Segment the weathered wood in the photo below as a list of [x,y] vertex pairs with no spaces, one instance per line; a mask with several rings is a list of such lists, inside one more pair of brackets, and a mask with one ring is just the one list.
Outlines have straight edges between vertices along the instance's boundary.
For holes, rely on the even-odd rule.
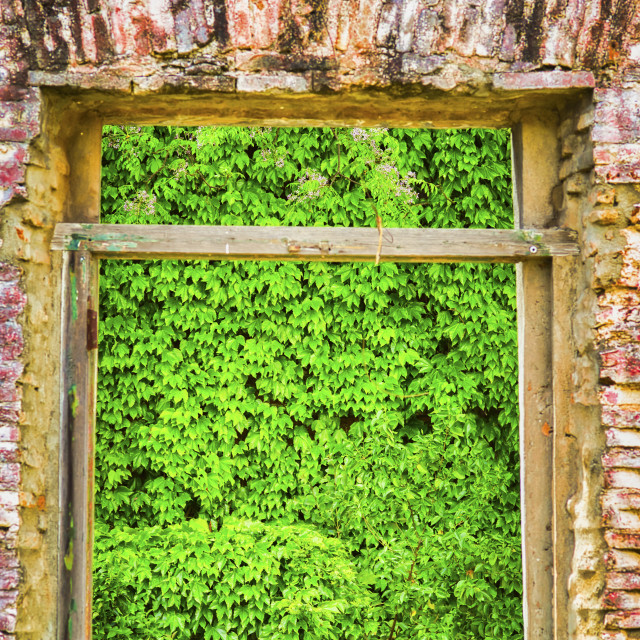
[[[146,259],[151,258],[202,259],[302,260],[335,261],[375,261],[379,245],[379,232],[376,228],[294,227],[126,225],[64,223],[56,226],[51,247],[56,250],[83,250],[102,258]],[[499,230],[483,229],[407,229],[390,228],[382,230],[381,262],[462,262],[466,261],[509,262],[576,254],[578,250],[572,232],[560,229]]]
[[72,520],[71,478],[71,445],[72,433],[70,400],[67,390],[72,384],[69,368],[71,353],[69,341],[72,333],[69,315],[72,306],[70,288],[70,261],[74,254],[65,250],[62,259],[61,303],[61,369],[62,377],[60,387],[60,435],[59,458],[59,507],[60,513],[58,533],[58,628],[57,637],[61,640],[68,640],[68,627],[71,604],[71,571],[67,564],[73,551],[71,526]]
[[599,407],[582,407],[574,395],[575,355],[578,351],[575,339],[575,329],[572,324],[577,303],[577,290],[580,286],[579,257],[573,256],[555,259],[552,266],[553,298],[552,356],[553,360],[553,492],[554,612],[555,638],[568,638],[569,620],[568,589],[575,546],[573,519],[574,515],[567,507],[571,498],[579,491],[584,460],[582,459],[580,441],[576,435],[585,433],[590,428],[596,431],[601,430]]
[[[553,474],[553,435],[552,314],[552,263],[527,261],[517,265],[520,439],[524,635],[526,640],[550,640],[554,637],[553,522],[552,478]],[[548,226],[554,218],[550,195],[557,178],[557,143],[554,124],[534,117],[526,117],[523,122],[512,129],[515,227],[520,228],[530,226]]]
[[63,263],[63,329],[62,360],[63,364],[61,434],[61,483],[60,574],[61,596],[66,606],[61,611],[59,637],[65,640],[90,640],[91,636],[94,487],[94,435],[97,363],[97,350],[88,350],[90,310],[97,314],[98,286],[98,260],[87,251],[65,252]]

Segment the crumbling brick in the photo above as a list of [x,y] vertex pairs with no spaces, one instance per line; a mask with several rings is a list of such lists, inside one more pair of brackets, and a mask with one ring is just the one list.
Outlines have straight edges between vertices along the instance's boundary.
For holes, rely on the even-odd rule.
[[[582,640],[626,640],[640,629],[640,525],[637,521],[640,461],[640,231],[624,224],[640,225],[640,215],[624,188],[640,182],[640,79],[638,75],[640,19],[635,2],[573,1],[566,2],[399,0],[302,2],[230,0],[211,2],[188,0],[166,4],[144,0],[122,4],[104,0],[25,3],[9,0],[0,7],[0,207],[19,207],[23,199],[32,199],[23,210],[13,209],[9,233],[22,235],[0,267],[0,640],[10,637],[27,613],[18,609],[19,572],[15,548],[18,541],[35,556],[43,548],[41,531],[20,529],[20,509],[47,512],[43,494],[26,489],[20,493],[20,463],[40,453],[22,444],[19,424],[24,418],[20,386],[25,351],[33,360],[55,356],[30,352],[36,343],[31,332],[20,329],[27,299],[16,262],[20,259],[32,284],[36,268],[50,274],[49,228],[68,204],[65,179],[50,186],[32,178],[31,154],[42,173],[64,173],[47,165],[66,162],[65,157],[47,156],[37,140],[56,124],[42,119],[43,101],[37,85],[58,87],[61,94],[102,92],[103,100],[188,93],[213,96],[237,92],[239,103],[251,93],[295,94],[308,105],[317,93],[357,94],[363,104],[370,96],[370,118],[380,99],[389,104],[399,96],[414,96],[428,108],[431,94],[473,97],[479,113],[491,113],[495,102],[504,114],[518,114],[527,93],[563,106],[557,134],[564,158],[553,200],[559,220],[581,232],[583,270],[578,282],[591,282],[598,297],[598,310],[578,302],[572,321],[581,356],[567,378],[573,379],[572,401],[599,405],[607,445],[602,457],[583,464],[595,472],[584,482],[593,482],[604,471],[603,517],[604,539],[594,513],[590,525],[599,532],[587,562],[580,565],[580,542],[588,536],[584,522],[574,530],[578,568],[570,581],[574,590],[586,574],[610,567],[600,612],[573,614]],[[30,372],[24,375],[25,398],[35,388]],[[45,637],[42,629],[30,629],[25,637]],[[34,290],[32,303],[53,294]],[[461,124],[473,119],[461,108],[458,119]],[[597,495],[602,488],[589,485],[583,493]],[[335,120],[360,117],[345,110]],[[54,190],[58,209],[46,205]],[[604,542],[611,548],[606,558],[599,554]],[[594,398],[597,377],[602,385],[598,398]],[[272,96],[264,96],[265,115]],[[53,415],[58,407],[45,407]]]

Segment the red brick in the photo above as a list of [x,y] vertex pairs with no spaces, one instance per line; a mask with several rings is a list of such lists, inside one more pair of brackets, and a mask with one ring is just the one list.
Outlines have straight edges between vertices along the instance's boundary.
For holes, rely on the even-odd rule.
[[0,282],[10,282],[8,281],[18,282],[23,272],[21,268],[12,264],[4,262],[0,262]]
[[614,407],[603,407],[602,416],[603,423],[607,426],[636,427],[640,427],[640,409],[618,407],[612,406]]
[[15,425],[3,423],[0,423],[0,442],[18,442],[20,438],[20,432],[19,428]]
[[612,529],[622,530],[631,532],[640,531],[640,489],[609,489],[601,494],[602,514],[602,521],[603,525]]
[[237,82],[237,90],[240,92],[262,92],[276,90],[280,91],[303,92],[310,90],[310,79],[302,75],[286,74],[281,75],[255,75],[241,76]]
[[606,467],[629,468],[640,468],[640,450],[632,449],[621,449],[612,449],[607,451],[602,458],[603,465]]
[[[8,603],[9,599],[7,597],[7,604],[3,606],[1,596],[0,598],[0,631],[14,632],[16,628],[17,616],[17,608],[16,604],[17,598],[14,598],[13,603]],[[0,592],[1,593],[12,594],[17,592],[10,591]]]
[[[640,310],[627,310],[626,315],[630,321],[613,322],[609,322],[605,325],[599,327],[597,334],[600,341],[604,348],[609,344],[614,344],[634,342],[640,341],[640,325],[634,324],[632,320],[634,316],[640,315]],[[599,315],[605,315],[604,313]]]
[[608,572],[606,575],[606,585],[609,590],[636,590],[640,589],[640,574],[619,572]]
[[8,141],[9,142],[24,142],[29,140],[31,136],[29,130],[25,127],[13,126],[15,127],[0,127],[0,142]]
[[[360,2],[352,5],[354,8],[351,19],[352,26],[350,30],[351,41],[350,44],[354,47],[361,50],[367,51],[373,48],[376,31],[376,28],[383,3],[383,0],[367,0],[367,2]],[[337,4],[336,0],[329,0]]]
[[0,590],[7,590],[16,589],[19,584],[20,577],[18,568],[0,568]]
[[21,417],[20,415],[21,407],[20,402],[0,402],[0,423],[9,422],[18,423]]
[[640,515],[636,511],[632,511],[612,509],[607,509],[603,511],[602,518],[602,525],[614,530],[625,531],[631,531],[640,530]]
[[603,378],[608,378],[616,382],[622,382],[627,383],[640,382],[640,347],[633,346],[625,346],[610,350],[604,351],[600,353],[601,363],[601,369],[600,376]]
[[640,390],[626,387],[620,385],[602,387],[600,394],[600,400],[603,405],[608,406],[624,406],[633,411],[640,411]]
[[507,90],[561,89],[578,88],[591,88],[595,86],[595,79],[592,73],[588,71],[540,71],[536,72],[508,73],[499,73],[495,74],[493,83],[495,88]]
[[18,509],[16,507],[4,506],[0,506],[0,528],[5,528],[12,527],[17,528],[20,524],[20,518]]
[[21,127],[27,129],[30,138],[39,132],[40,107],[40,103],[39,99],[34,99],[17,102],[8,102],[0,103],[0,128]]
[[27,151],[25,146],[16,143],[6,142],[0,142],[0,206],[10,200],[13,194],[16,189],[16,185],[25,181],[25,163],[27,159]]
[[640,489],[640,470],[632,469],[606,468],[604,473],[605,483],[605,487],[610,488],[617,488]]
[[24,366],[22,362],[15,360],[14,361],[4,362],[0,362],[0,384],[11,383],[15,383],[23,372]]
[[606,431],[606,439],[608,447],[636,447],[640,448],[640,430],[630,429],[623,429],[611,428]]
[[9,321],[4,323],[0,323],[0,361],[12,360],[18,357],[22,352],[24,345],[22,327],[14,321]]
[[425,75],[431,73],[443,65],[444,59],[440,56],[430,56],[424,57],[414,54],[405,54],[402,59],[402,65],[401,67],[402,73],[412,75],[412,74]]
[[18,490],[20,482],[20,463],[0,463],[0,491],[13,490]]
[[603,596],[603,604],[605,608],[628,610],[640,609],[640,592],[632,592],[621,590],[607,590]]
[[596,101],[595,120],[592,130],[592,139],[597,142],[608,143],[635,143],[640,141],[640,119],[637,115],[640,109],[640,91],[633,88],[610,87],[596,90],[594,96]]
[[627,611],[624,611],[609,613],[605,615],[605,626],[609,628],[618,629],[635,629],[640,628],[640,610],[631,610]]
[[[425,8],[419,15],[416,26],[415,39],[413,48],[416,53],[427,56],[435,53],[435,45],[439,34],[438,30],[440,23],[438,12],[433,9]],[[397,5],[383,5],[383,11],[388,7],[397,7]],[[382,17],[379,23],[382,24]]]
[[6,402],[17,401],[21,400],[22,396],[22,389],[15,384],[15,382],[9,382],[5,383],[0,383],[0,402]]
[[414,40],[414,33],[419,11],[422,7],[420,5],[420,0],[405,0],[401,5],[401,12],[399,17],[398,34],[395,47],[396,51],[405,53],[411,50]]
[[253,3],[248,0],[226,0],[227,19],[232,45],[241,48],[248,47],[265,49],[270,47],[277,37],[280,25],[279,19],[282,11],[282,0],[273,0],[261,3]]
[[594,149],[594,160],[597,165],[632,163],[640,158],[640,143],[632,144],[606,144],[596,145]]
[[640,509],[640,490],[611,490],[603,492],[601,499],[602,504],[605,509],[614,509],[618,510],[629,509]]
[[596,168],[596,174],[605,180],[610,183],[619,184],[627,183],[631,184],[640,182],[640,160],[633,163],[628,163],[619,165],[615,164],[599,165]]
[[7,568],[18,568],[19,566],[18,553],[14,550],[9,550],[0,548],[0,568],[4,569]]
[[599,297],[596,321],[598,326],[598,339],[604,345],[609,340],[621,340],[625,342],[633,342],[634,340],[624,340],[624,336],[635,337],[637,329],[640,324],[640,295],[638,291],[627,289],[618,289],[609,291]]
[[18,544],[18,535],[19,527],[15,526],[11,526],[7,528],[0,528],[0,545],[7,549],[12,551],[16,549]]
[[18,590],[8,590],[6,591],[0,591],[0,631],[15,631],[16,625],[16,606],[18,599]]
[[613,549],[605,554],[605,565],[608,571],[621,571],[626,572],[631,571],[636,572],[640,572],[640,552]]
[[17,507],[19,504],[19,492],[15,491],[0,490],[0,506],[6,506]]
[[[640,92],[630,84],[640,76],[624,57],[640,31],[631,0],[620,0],[608,9],[603,0],[530,3],[520,0],[452,1],[434,0],[329,0],[323,3],[300,0],[230,0],[205,4],[202,0],[121,2],[50,2],[28,45],[20,43],[23,2],[10,0],[2,5],[2,19],[17,26],[0,33],[2,72],[0,95],[16,101],[0,108],[0,168],[0,205],[26,195],[27,146],[19,143],[37,135],[40,126],[38,109],[20,100],[31,91],[19,86],[31,65],[39,70],[30,77],[69,88],[128,90],[133,77],[136,91],[147,93],[232,90],[247,91],[310,91],[309,59],[332,58],[332,75],[316,72],[313,87],[340,88],[387,84],[401,93],[399,73],[406,72],[406,80],[431,84],[431,88],[459,88],[460,95],[476,93],[478,107],[470,119],[478,119],[492,78],[497,90],[545,93],[595,87],[591,69],[598,70],[597,107],[594,111],[579,107],[563,127],[569,133],[582,130],[596,142],[593,156],[578,137],[565,140],[562,175],[575,177],[563,185],[566,202],[578,202],[566,194],[586,195],[593,179],[592,162],[597,162],[596,177],[610,183],[640,183]],[[603,515],[608,526],[640,530],[640,443],[640,352],[640,305],[629,295],[599,307],[597,336],[602,362],[601,375],[614,383],[601,390],[602,414],[609,449],[603,458],[607,491],[602,497]],[[0,419],[0,489],[0,542],[15,545],[19,511],[15,504],[20,470],[18,454],[20,407],[17,382],[24,339],[16,319],[23,309],[27,298],[18,285],[20,273],[11,266],[0,265]],[[628,549],[640,549],[640,533],[608,530],[604,537],[612,549],[605,562],[612,568],[602,606],[632,609],[607,614],[606,623],[613,628],[640,628],[640,555]],[[18,569],[15,556],[0,553],[0,591],[12,592],[0,604],[0,639],[15,628]],[[584,212],[583,220],[622,227],[628,214],[629,192],[620,188],[620,209],[615,209],[615,191],[603,186],[592,192],[593,203],[607,207]],[[625,640],[626,633],[601,633],[602,613],[582,610],[573,602],[577,635],[605,640]],[[628,235],[619,287],[640,288],[640,239]],[[299,76],[286,67],[250,75],[232,60],[295,57],[301,59]],[[612,228],[603,233],[588,224],[587,231],[599,258],[603,253],[601,235],[611,240],[608,256],[612,264],[621,257]],[[214,57],[224,71],[226,75],[199,77]],[[567,106],[581,101],[578,90],[560,96]],[[63,48],[60,7],[71,41]],[[220,33],[220,17],[224,8],[228,34]],[[29,506],[40,507],[40,496],[29,494]],[[582,627],[586,617],[597,622],[586,633]],[[34,549],[40,544],[40,535],[30,530]],[[187,54],[195,50],[205,61],[189,60]],[[194,75],[187,77],[184,66],[193,62]],[[638,44],[634,44],[632,58],[639,61]],[[556,66],[561,71],[531,71]],[[491,75],[496,68],[513,72]],[[340,117],[358,118],[358,113],[346,113]],[[576,541],[585,534],[576,526]],[[40,637],[36,627],[26,633]],[[593,566],[602,561],[594,552]],[[515,102],[502,112],[520,107]],[[39,13],[42,3],[31,3]],[[32,358],[48,355],[31,353]]]
[[605,540],[609,547],[619,549],[640,549],[640,533],[627,533],[612,531],[605,531]]
[[0,441],[0,462],[18,462],[19,456],[19,452],[17,443],[13,442],[4,442]]
[[26,303],[26,295],[22,290],[18,284],[10,282],[0,282],[0,322],[4,322],[16,318],[23,310]]
[[621,231],[626,240],[626,246],[622,249],[623,263],[620,274],[619,285],[637,288],[640,287],[640,231],[632,227]]
[[30,90],[24,87],[13,85],[0,86],[0,101],[16,101],[25,100],[30,97]]

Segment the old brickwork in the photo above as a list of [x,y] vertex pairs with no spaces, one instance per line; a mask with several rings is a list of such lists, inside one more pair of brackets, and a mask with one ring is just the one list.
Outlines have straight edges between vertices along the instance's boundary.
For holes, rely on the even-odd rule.
[[556,494],[558,501],[555,540],[562,540],[556,589],[563,594],[555,612],[557,638],[623,640],[640,637],[640,89],[640,2],[636,0],[235,0],[0,0],[0,204],[3,208],[0,274],[0,638],[56,638],[59,387],[59,260],[47,248],[56,221],[81,219],[98,187],[83,171],[83,136],[90,137],[92,118],[166,122],[185,111],[184,121],[362,123],[504,126],[519,119],[520,111],[542,105],[558,113],[561,160],[553,201],[558,223],[578,230],[582,251],[579,263],[556,268],[576,297],[565,323],[569,339],[554,347],[565,356],[569,382],[563,392],[570,409],[557,412]]

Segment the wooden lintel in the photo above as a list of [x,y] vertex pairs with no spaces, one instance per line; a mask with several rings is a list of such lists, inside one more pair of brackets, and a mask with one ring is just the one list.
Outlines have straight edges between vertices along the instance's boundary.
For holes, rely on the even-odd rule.
[[377,228],[215,226],[129,225],[62,223],[56,226],[51,248],[55,250],[87,251],[99,258],[140,259],[160,258],[199,259],[329,261],[375,261],[379,253],[380,262],[519,262],[530,259],[576,255],[578,248],[573,232],[562,229],[420,229],[384,228],[381,242]]

